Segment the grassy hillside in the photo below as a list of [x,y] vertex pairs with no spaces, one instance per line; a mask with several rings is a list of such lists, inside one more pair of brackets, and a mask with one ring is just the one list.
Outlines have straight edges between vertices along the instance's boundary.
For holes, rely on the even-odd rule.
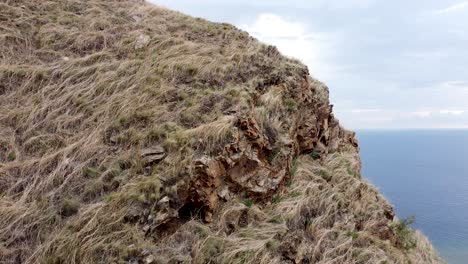
[[357,143],[352,132],[344,130],[333,116],[328,100],[328,87],[309,76],[307,68],[298,61],[282,56],[276,48],[261,43],[231,25],[213,23],[150,5],[138,0],[42,1],[2,0],[0,4],[0,263],[370,263],[441,263],[427,239],[395,218],[393,209],[376,190],[361,178]]

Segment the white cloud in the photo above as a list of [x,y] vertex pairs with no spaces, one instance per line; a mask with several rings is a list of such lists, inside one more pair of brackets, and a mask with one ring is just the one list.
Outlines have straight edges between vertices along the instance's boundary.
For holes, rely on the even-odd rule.
[[441,88],[444,89],[450,90],[450,92],[459,91],[463,91],[468,92],[468,81],[463,81],[457,80],[459,81],[449,81],[445,82],[440,85]]
[[276,46],[284,55],[296,58],[304,62],[309,67],[311,74],[320,79],[327,79],[326,76],[333,76],[329,72],[331,68],[328,58],[334,54],[333,50],[335,45],[337,36],[329,33],[311,32],[305,24],[300,22],[287,20],[278,15],[269,13],[259,14],[253,24],[248,24],[240,25],[241,28],[247,31],[252,35],[261,41]]
[[426,118],[430,116],[431,116],[432,112],[430,111],[414,111],[416,112],[412,112],[411,115],[414,116],[421,118]]
[[315,6],[321,8],[325,7],[328,8],[336,9],[351,8],[367,8],[375,1],[373,0],[311,0],[313,1],[308,0],[307,3],[310,6]]
[[305,25],[301,23],[297,22],[293,22],[287,21],[278,15],[265,13],[258,16],[254,24],[245,26],[248,31],[252,34],[261,38],[302,38],[306,37],[306,32]]
[[460,3],[452,5],[444,9],[439,10],[437,13],[442,14],[458,11],[465,8],[467,5],[468,7],[468,1],[465,1]]
[[439,113],[441,114],[456,115],[461,115],[465,113],[465,111],[463,110],[440,110]]
[[426,118],[431,116],[435,114],[448,115],[461,115],[465,113],[465,110],[456,110],[450,109],[452,110],[443,109],[441,110],[435,111],[425,110],[421,111],[417,111],[411,112],[411,116],[422,118]]
[[382,111],[381,109],[352,109],[351,112],[354,113],[378,113]]

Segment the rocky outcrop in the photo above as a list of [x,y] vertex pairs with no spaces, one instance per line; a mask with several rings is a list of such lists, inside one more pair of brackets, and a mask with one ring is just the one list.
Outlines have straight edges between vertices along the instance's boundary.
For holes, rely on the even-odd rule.
[[[343,129],[332,115],[332,106],[328,104],[328,100],[321,101],[314,97],[315,90],[323,88],[313,86],[309,81],[308,76],[303,76],[304,80],[299,90],[290,87],[290,91],[296,100],[297,111],[283,111],[277,115],[284,120],[293,125],[287,129],[278,130],[261,128],[257,119],[250,113],[237,116],[234,123],[235,135],[233,141],[226,145],[221,152],[213,156],[204,156],[193,161],[194,178],[188,185],[189,191],[184,205],[180,208],[185,216],[188,212],[200,212],[203,220],[208,223],[212,221],[213,215],[218,206],[220,197],[225,203],[236,197],[251,198],[260,201],[267,199],[289,178],[293,160],[300,154],[316,153],[317,158],[325,154],[338,151],[346,145],[358,149],[358,144],[354,134]],[[268,93],[268,88],[263,90]]]

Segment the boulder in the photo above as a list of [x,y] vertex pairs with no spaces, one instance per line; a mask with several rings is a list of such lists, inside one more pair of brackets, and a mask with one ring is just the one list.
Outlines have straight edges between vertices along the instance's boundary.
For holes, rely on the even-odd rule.
[[149,148],[140,151],[140,155],[144,166],[150,166],[158,163],[163,160],[166,156],[167,155],[164,149],[165,148],[159,147],[161,146],[158,146]]

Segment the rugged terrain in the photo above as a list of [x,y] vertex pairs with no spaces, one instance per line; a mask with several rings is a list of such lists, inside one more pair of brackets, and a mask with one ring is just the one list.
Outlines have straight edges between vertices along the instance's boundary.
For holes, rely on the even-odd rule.
[[231,25],[213,23],[150,5],[141,1],[109,0],[76,1],[70,0],[42,1],[0,0],[0,263],[438,263],[442,263],[426,238],[397,219],[391,206],[378,192],[361,177],[358,144],[353,133],[342,128],[334,117],[328,99],[328,88],[310,76],[307,68],[298,61],[282,56],[275,47],[263,44]]

